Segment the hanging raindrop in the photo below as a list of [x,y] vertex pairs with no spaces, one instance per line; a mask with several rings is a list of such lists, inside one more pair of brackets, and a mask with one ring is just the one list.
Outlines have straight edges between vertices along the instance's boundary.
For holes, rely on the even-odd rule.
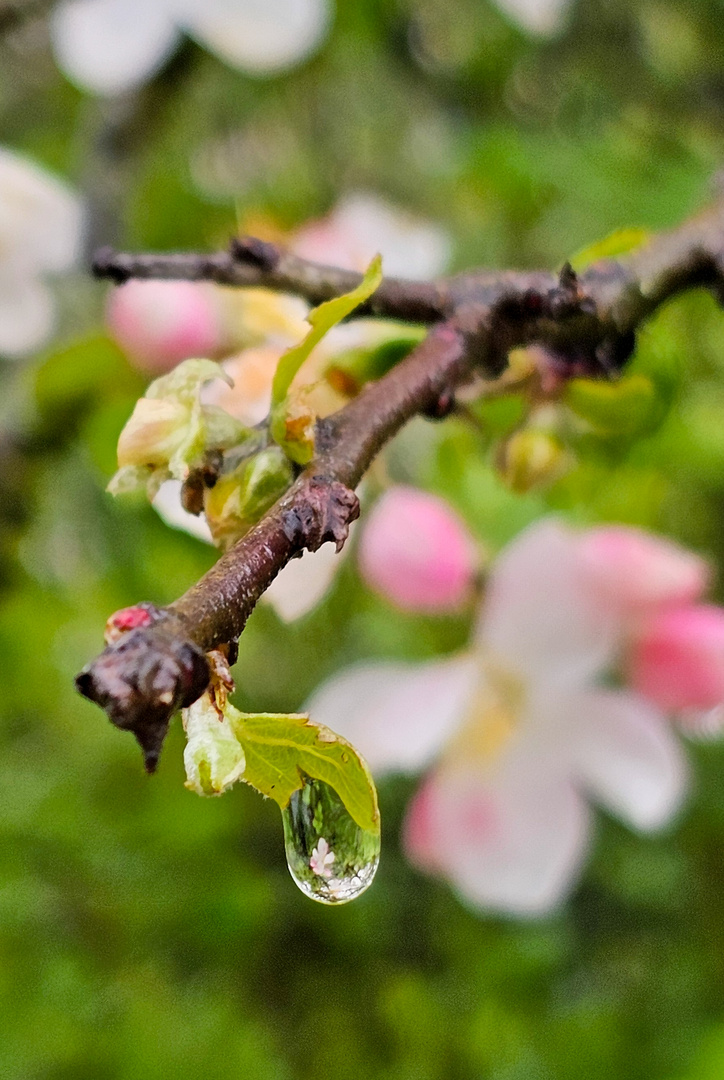
[[294,792],[287,807],[282,810],[286,856],[290,873],[301,891],[314,900],[327,904],[345,903],[361,895],[371,884],[378,866],[380,851],[380,835],[366,831],[359,827],[350,815],[335,790],[324,782],[306,777],[302,788]]

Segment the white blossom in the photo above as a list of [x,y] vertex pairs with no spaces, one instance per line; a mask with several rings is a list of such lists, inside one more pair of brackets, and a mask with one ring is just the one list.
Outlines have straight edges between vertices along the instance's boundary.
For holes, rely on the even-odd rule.
[[70,269],[79,257],[82,232],[82,211],[79,199],[60,181],[29,160],[8,149],[0,148],[0,355],[16,358],[42,345],[52,332],[55,316],[55,304],[47,277]]
[[684,754],[665,714],[636,692],[601,685],[621,646],[621,616],[593,590],[579,534],[547,520],[530,528],[505,550],[493,568],[475,642],[465,655],[419,664],[376,662],[349,668],[322,685],[306,705],[311,716],[354,742],[375,772],[415,772],[437,762],[412,802],[404,835],[409,856],[422,868],[448,877],[462,898],[475,906],[526,915],[540,914],[556,906],[572,887],[589,847],[592,819],[589,803],[595,801],[639,831],[657,830],[669,821],[680,806],[688,784]]

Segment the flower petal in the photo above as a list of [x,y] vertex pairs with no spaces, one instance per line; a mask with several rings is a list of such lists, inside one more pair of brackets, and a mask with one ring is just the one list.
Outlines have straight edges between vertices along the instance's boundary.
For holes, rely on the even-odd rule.
[[586,531],[579,536],[580,553],[585,572],[601,601],[627,617],[635,617],[661,608],[689,604],[701,597],[709,582],[710,568],[704,559],[669,540],[630,527],[612,526]]
[[181,505],[181,482],[177,480],[166,480],[160,487],[153,500],[153,506],[166,524],[174,528],[184,531],[198,539],[210,544],[214,543],[204,515],[195,516],[187,512]]
[[459,608],[471,597],[474,578],[479,560],[473,540],[463,521],[443,499],[412,487],[396,485],[386,491],[373,507],[364,524],[359,549],[360,574],[367,584],[404,611],[443,612]]
[[543,36],[552,36],[561,29],[572,0],[496,0],[498,7],[515,21],[525,30],[531,33]]
[[472,699],[478,675],[476,660],[467,656],[422,664],[380,662],[356,665],[334,676],[315,691],[306,707],[315,723],[324,724],[351,741],[361,752],[374,772],[416,772],[428,764],[463,718]]
[[584,801],[563,773],[540,769],[536,755],[516,752],[497,764],[495,771],[467,766],[444,770],[430,777],[411,803],[405,826],[404,842],[409,857],[419,868],[447,877],[461,897],[477,907],[521,915],[541,915],[556,907],[565,897],[575,881],[585,855],[590,828],[590,816]]
[[69,79],[82,88],[103,95],[118,94],[142,83],[159,69],[175,48],[179,37],[172,15],[174,4],[165,0],[64,0],[51,14],[50,33],[58,63]]
[[326,34],[331,20],[331,12],[328,0],[206,0],[202,3],[187,0],[184,6],[184,23],[190,33],[230,65],[254,74],[265,75],[281,71],[299,63],[314,51]]
[[334,577],[348,548],[347,544],[338,555],[333,544],[325,544],[316,552],[305,552],[301,558],[293,560],[285,566],[263,596],[263,600],[269,603],[284,622],[292,622],[314,609],[321,601],[331,585]]
[[647,831],[661,827],[677,812],[686,793],[688,772],[683,751],[665,718],[640,696],[624,691],[593,690],[571,696],[565,706],[570,712],[570,731],[575,770],[585,788],[608,809],[638,830]]
[[293,246],[296,253],[312,260],[363,271],[377,252],[382,254],[385,274],[416,279],[433,277],[443,272],[450,257],[452,244],[449,235],[437,224],[415,218],[375,195],[367,193],[355,192],[343,197],[327,217],[309,224],[299,230]]
[[54,318],[54,305],[51,291],[41,282],[24,277],[14,278],[4,272],[0,280],[0,355],[15,357],[27,353],[40,346],[48,337],[52,329]]
[[640,625],[628,661],[628,670],[632,687],[663,710],[710,710],[724,703],[724,609],[713,605],[693,604],[657,614]]
[[5,262],[12,260],[16,268],[13,273],[46,270],[58,272],[69,269],[79,257],[82,227],[82,209],[80,201],[66,185],[31,161],[7,149],[0,149],[0,248]]
[[584,680],[599,672],[612,658],[615,641],[613,616],[589,587],[581,568],[577,534],[556,520],[544,520],[526,529],[506,548],[493,567],[479,627],[479,637],[503,662],[538,681],[559,685]]

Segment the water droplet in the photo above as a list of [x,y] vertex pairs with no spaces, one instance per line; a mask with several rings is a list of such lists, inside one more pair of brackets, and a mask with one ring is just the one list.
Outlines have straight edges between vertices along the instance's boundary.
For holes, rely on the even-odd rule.
[[306,778],[303,787],[292,794],[289,804],[282,812],[287,863],[291,874],[301,891],[314,900],[327,904],[345,903],[361,895],[371,884],[378,866],[380,850],[380,836],[361,829],[349,814],[335,790],[322,781]]

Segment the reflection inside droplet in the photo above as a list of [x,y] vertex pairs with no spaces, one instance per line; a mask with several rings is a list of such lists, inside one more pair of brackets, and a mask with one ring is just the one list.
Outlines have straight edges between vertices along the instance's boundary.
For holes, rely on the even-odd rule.
[[367,889],[374,877],[379,861],[381,835],[365,831],[352,818],[334,789],[322,781],[306,778],[303,787],[292,794],[289,804],[282,812],[287,863],[292,876],[299,888],[308,896],[322,903],[339,904],[354,899]]

